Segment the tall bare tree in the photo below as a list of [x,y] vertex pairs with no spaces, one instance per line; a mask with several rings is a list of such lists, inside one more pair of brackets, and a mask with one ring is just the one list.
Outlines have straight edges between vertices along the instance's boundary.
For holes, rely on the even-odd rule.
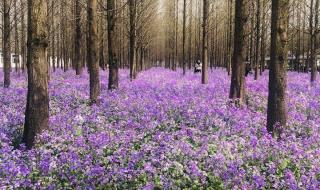
[[204,0],[203,3],[203,33],[202,38],[203,38],[202,62],[203,62],[202,67],[202,84],[207,84],[208,82],[208,25],[209,7],[209,2],[208,0]]
[[130,78],[131,80],[136,78],[137,77],[136,64],[136,1],[134,0],[129,0],[129,17],[130,22],[129,27],[129,53],[130,71]]
[[108,14],[107,12],[108,28],[108,44],[109,64],[109,81],[108,86],[109,90],[115,89],[118,88],[118,61],[116,55],[114,51],[116,47],[115,40],[115,12],[116,14],[115,7],[115,1],[113,0],[108,0],[107,3],[107,8]]
[[25,116],[25,123],[24,130],[23,141],[26,145],[28,149],[32,148],[35,142],[35,138],[37,134],[41,133],[43,130],[48,128],[49,112],[48,76],[48,66],[46,56],[46,51],[48,44],[48,34],[46,22],[47,20],[47,1],[39,0],[28,0],[28,46],[27,51],[28,57],[27,61],[28,77],[28,87],[27,102]]
[[286,72],[287,68],[288,52],[288,37],[289,9],[289,1],[285,0],[272,0],[272,9],[271,32],[271,58],[269,76],[269,90],[268,103],[267,128],[269,132],[276,135],[282,131],[275,130],[275,125],[286,126],[287,116],[286,93],[287,79]]
[[97,0],[87,0],[87,17],[88,27],[87,58],[88,63],[90,78],[90,99],[92,104],[97,103],[99,103],[98,98],[100,94],[100,88],[99,67],[99,57],[98,42],[97,21]]
[[3,0],[3,43],[3,58],[4,68],[3,66],[4,74],[4,87],[7,88],[10,86],[10,82],[11,62],[11,49],[10,40],[11,36],[10,15],[10,6],[8,0]]
[[183,75],[187,74],[186,73],[187,66],[186,63],[186,3],[187,5],[186,0],[183,0],[183,41],[182,39],[183,46],[182,44],[183,48]]
[[82,36],[81,23],[81,9],[80,0],[75,0],[75,21],[74,46],[75,46],[74,62],[76,69],[76,75],[80,75],[82,72],[82,67],[83,67],[81,63],[80,50]]
[[248,18],[249,20],[248,10],[249,2],[246,0],[237,0],[235,4],[236,8],[235,11],[235,18],[234,41],[234,49],[232,63],[232,74],[231,79],[230,96],[229,94],[230,99],[239,99],[239,104],[243,103],[245,96],[245,57],[247,52],[248,28]]

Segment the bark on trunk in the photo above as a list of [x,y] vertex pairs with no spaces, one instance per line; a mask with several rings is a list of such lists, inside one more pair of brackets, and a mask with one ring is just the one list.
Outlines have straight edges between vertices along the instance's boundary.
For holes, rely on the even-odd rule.
[[286,93],[287,79],[286,75],[288,52],[288,33],[289,13],[289,1],[285,0],[272,0],[272,10],[271,33],[271,58],[269,76],[269,88],[268,105],[267,128],[269,132],[275,135],[279,134],[281,131],[276,128],[275,125],[286,127],[287,116]]
[[4,87],[7,88],[10,86],[10,81],[11,63],[11,55],[10,36],[11,31],[10,26],[10,8],[8,2],[8,0],[4,0],[3,3],[3,12],[4,16],[3,31],[3,59],[4,67],[3,65],[4,77]]
[[75,31],[74,42],[75,48],[74,63],[76,67],[76,75],[81,75],[83,66],[82,68],[80,53],[81,49],[80,44],[82,38],[81,23],[81,13],[80,0],[75,0]]
[[116,55],[114,52],[115,48],[116,47],[114,42],[115,36],[115,1],[113,0],[108,0],[107,3],[107,7],[108,11],[107,15],[108,23],[108,47],[109,67],[109,78],[108,89],[110,90],[117,89],[118,87],[118,63]]
[[[317,40],[319,32],[318,29],[319,31],[319,0],[316,0],[315,4],[315,8],[311,7],[309,8],[314,9],[314,25],[310,28],[311,32],[311,58],[310,56],[311,62],[311,83],[314,84],[315,80],[316,82],[317,72],[317,62],[316,58],[317,46]],[[313,23],[313,21],[309,21],[312,23]],[[311,18],[312,20],[312,17]]]
[[184,0],[183,7],[183,43],[182,41],[183,45],[183,75],[187,74],[186,73],[186,67],[187,69],[186,60],[186,0]]
[[34,146],[35,140],[36,135],[42,132],[43,130],[48,128],[49,112],[49,105],[48,82],[48,66],[46,56],[46,51],[48,44],[48,33],[46,24],[47,10],[47,1],[39,0],[28,0],[28,49],[27,47],[28,55],[27,63],[28,75],[28,89],[26,110],[25,117],[25,122],[23,140],[29,150],[31,148]]
[[87,57],[89,70],[90,80],[90,99],[92,104],[99,103],[98,98],[100,94],[100,88],[99,67],[99,58],[98,43],[97,22],[97,0],[88,0],[87,3],[87,12],[88,28]]
[[245,57],[247,53],[248,35],[248,21],[249,17],[248,14],[248,10],[249,2],[246,0],[236,0],[235,20],[234,43],[234,48],[232,64],[232,70],[231,83],[229,99],[238,99],[240,104],[242,104],[245,98]]
[[203,45],[202,63],[203,61],[202,68],[202,84],[207,84],[208,82],[208,24],[209,4],[208,0],[204,0],[203,3],[203,41]]
[[135,0],[129,0],[129,10],[130,18],[129,43],[129,53],[130,71],[130,78],[131,80],[135,79],[137,74],[136,67],[136,4]]

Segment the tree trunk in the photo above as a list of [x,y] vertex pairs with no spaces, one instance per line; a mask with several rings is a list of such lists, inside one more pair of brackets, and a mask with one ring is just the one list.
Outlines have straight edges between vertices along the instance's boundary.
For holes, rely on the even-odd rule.
[[207,84],[208,82],[208,24],[209,8],[209,4],[208,0],[204,0],[203,3],[203,42],[202,46],[203,44],[202,62],[203,62],[202,67],[202,84]]
[[81,48],[81,44],[80,43],[82,38],[81,23],[81,11],[80,0],[75,0],[75,28],[74,45],[75,49],[74,62],[76,69],[76,75],[81,75],[82,73],[82,67],[80,54]]
[[268,105],[267,126],[267,130],[274,135],[278,134],[282,131],[276,128],[275,129],[275,125],[286,126],[287,116],[286,93],[287,79],[286,74],[288,55],[288,37],[289,9],[289,1],[285,0],[272,0],[272,9],[271,32],[271,58],[269,76],[269,88]]
[[[15,36],[14,43],[14,52],[15,56],[13,60],[14,60],[15,66],[15,72],[18,72],[20,60],[19,45],[19,41],[18,24],[18,15],[17,4],[17,0],[14,0],[14,38]],[[16,57],[18,54],[18,58]]]
[[175,2],[175,47],[174,58],[172,70],[175,71],[176,71],[178,62],[178,37],[179,31],[177,30],[179,30],[178,26],[179,16],[179,0],[174,0]]
[[47,14],[47,1],[39,0],[28,0],[28,49],[27,47],[28,54],[27,64],[28,74],[28,89],[26,110],[25,117],[25,123],[24,130],[23,141],[28,149],[32,148],[35,142],[35,138],[37,134],[41,133],[43,130],[48,128],[49,112],[49,105],[48,82],[48,66],[46,56],[46,49],[48,45],[48,33],[46,24]]
[[88,38],[87,57],[89,70],[90,80],[90,99],[92,104],[99,103],[98,98],[100,94],[100,89],[99,68],[99,61],[98,56],[99,58],[98,44],[97,23],[97,0],[87,0],[87,11],[88,33]]
[[56,57],[55,53],[56,55],[55,48],[55,27],[54,29],[55,25],[55,18],[54,20],[55,13],[54,15],[55,11],[54,6],[55,4],[53,0],[51,3],[51,19],[52,29],[53,27],[52,31],[51,48],[52,53],[51,54],[52,58],[52,62],[53,72],[55,72],[56,68]]
[[266,45],[266,34],[267,30],[266,14],[266,0],[262,0],[262,24],[261,41],[261,45],[260,56],[261,54],[260,61],[260,74],[261,76],[265,69],[265,65]]
[[136,67],[136,4],[135,0],[129,0],[129,8],[130,20],[129,39],[129,53],[130,71],[130,78],[131,80],[135,79],[137,74]]
[[[316,52],[318,44],[317,43],[317,38],[319,33],[318,29],[319,31],[319,0],[315,0],[315,7],[310,7],[312,10],[313,8],[315,9],[313,14],[314,16],[314,24],[310,29],[311,31],[311,58],[310,56],[311,64],[311,82],[313,85],[316,80],[317,74],[317,69]],[[311,19],[313,18],[311,15]],[[311,13],[312,14],[313,10]],[[313,22],[313,21],[309,21],[312,22]],[[313,3],[313,0],[312,1]]]
[[188,64],[189,70],[191,69],[192,65],[192,24],[193,18],[192,20],[193,15],[192,14],[193,4],[193,0],[190,0],[189,11],[189,33],[188,31],[189,35],[189,40],[188,38],[189,43],[188,46],[189,44],[188,51]]
[[25,15],[25,2],[23,1],[22,0],[20,5],[21,7],[21,38],[20,46],[21,50],[21,67],[23,73],[25,71],[26,61],[26,32]]
[[233,17],[233,0],[228,0],[228,23],[228,40],[227,38],[228,44],[228,53],[227,66],[227,70],[229,76],[231,73],[232,67],[231,61],[232,63],[232,33]]
[[7,88],[10,86],[10,81],[11,63],[11,55],[10,36],[11,31],[10,24],[10,8],[8,2],[8,0],[4,0],[3,3],[3,12],[4,16],[3,31],[3,61],[4,79],[4,87]]
[[248,14],[248,10],[249,2],[246,0],[237,0],[236,3],[235,18],[234,41],[234,48],[232,64],[232,70],[231,83],[229,99],[239,99],[239,103],[242,104],[244,100],[245,96],[245,58],[247,49],[248,31],[247,32],[248,26],[248,21],[249,17]]
[[107,12],[108,26],[108,47],[109,67],[109,78],[108,89],[110,90],[117,89],[118,87],[118,64],[116,56],[115,52],[114,54],[115,45],[114,41],[115,37],[115,1],[113,0],[108,0],[107,2],[107,6],[108,14]]
[[260,27],[261,13],[261,9],[260,0],[256,0],[257,5],[256,18],[256,39],[255,60],[255,75],[254,79],[256,80],[258,79],[260,64],[259,56],[260,38]]
[[186,66],[187,68],[186,61],[186,0],[183,0],[183,42],[182,40],[183,46],[183,75],[187,74],[186,73]]

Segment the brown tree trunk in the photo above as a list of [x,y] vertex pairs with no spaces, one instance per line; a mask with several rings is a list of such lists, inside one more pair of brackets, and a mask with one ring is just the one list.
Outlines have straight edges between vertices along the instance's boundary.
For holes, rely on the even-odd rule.
[[20,7],[22,11],[21,12],[21,40],[20,44],[21,52],[21,67],[23,73],[25,71],[26,61],[26,32],[25,15],[25,2],[23,1],[21,1]]
[[227,69],[228,75],[232,74],[231,73],[232,67],[231,61],[232,63],[232,33],[233,17],[233,0],[228,0],[228,23],[228,40],[227,38],[228,44],[228,50]]
[[25,122],[23,140],[29,150],[32,148],[35,142],[35,138],[37,134],[41,133],[43,130],[48,128],[49,112],[49,105],[48,82],[48,66],[46,56],[46,49],[48,45],[48,33],[46,24],[47,10],[47,1],[39,0],[28,0],[28,49],[27,47],[28,55],[27,63],[28,75],[28,89],[26,110],[25,117]]
[[289,18],[289,1],[285,0],[272,0],[272,9],[271,32],[271,58],[269,76],[269,88],[268,105],[267,126],[267,130],[274,135],[276,135],[282,132],[276,129],[274,125],[286,126],[287,116],[286,93],[287,80],[286,74],[288,55],[288,35],[287,37]]
[[[312,26],[310,29],[311,31],[311,58],[310,56],[311,62],[311,81],[312,85],[316,80],[317,74],[317,69],[316,52],[318,44],[317,45],[317,40],[319,32],[318,29],[319,31],[319,0],[315,0],[315,7],[310,7],[310,9],[314,9],[315,10],[310,13],[314,15],[314,25],[312,25],[313,21],[312,20],[310,21]],[[311,19],[313,18],[311,15]],[[313,3],[313,0],[312,1]]]
[[249,17],[248,14],[248,10],[249,2],[246,0],[236,0],[235,19],[234,42],[234,48],[232,64],[232,70],[231,83],[229,99],[239,99],[241,105],[244,101],[245,95],[245,58],[247,49],[248,31],[247,32],[248,26],[248,21]]
[[115,1],[113,0],[108,0],[107,2],[107,6],[108,14],[107,12],[108,26],[108,47],[109,67],[109,78],[108,89],[110,90],[117,89],[118,87],[118,64],[116,54],[114,53],[115,47],[114,38],[115,40]]
[[192,14],[193,10],[192,12],[193,6],[193,0],[190,0],[189,11],[189,30],[188,34],[189,32],[189,37],[188,42],[189,40],[188,53],[188,64],[189,70],[191,69],[192,65],[192,21],[193,21],[192,17],[194,16]]
[[131,80],[135,79],[137,74],[136,67],[136,4],[135,0],[129,0],[129,8],[130,20],[129,39],[129,53],[130,71],[130,78]]
[[10,81],[11,63],[11,55],[10,36],[11,31],[10,24],[10,8],[8,2],[8,0],[4,0],[3,3],[3,11],[4,17],[3,22],[4,20],[3,27],[3,61],[4,79],[4,87],[7,88],[10,86]]
[[87,0],[87,16],[88,28],[87,57],[88,65],[89,69],[90,81],[90,99],[92,104],[99,103],[98,98],[100,94],[100,88],[99,67],[99,58],[98,43],[97,22],[97,0]]
[[183,0],[183,42],[182,40],[183,46],[183,76],[184,74],[185,76],[187,67],[186,62],[186,0]]
[[51,3],[51,19],[52,29],[53,27],[52,31],[51,48],[52,53],[51,54],[52,58],[52,62],[53,72],[55,72],[56,68],[56,60],[55,43],[55,27],[54,29],[55,25],[55,18],[54,20],[55,13],[54,15],[55,11],[54,6],[55,4],[53,0]]
[[262,24],[261,41],[261,45],[260,56],[261,54],[260,61],[260,74],[261,76],[265,69],[265,62],[266,46],[266,34],[267,30],[266,23],[266,0],[262,0]]
[[175,2],[174,7],[175,5],[175,21],[174,19],[175,25],[175,47],[174,58],[173,63],[172,70],[175,71],[177,70],[178,60],[178,35],[179,31],[177,30],[179,30],[178,26],[179,16],[179,0],[174,0]]
[[260,59],[259,61],[260,55],[259,57],[260,43],[260,28],[261,12],[261,7],[260,0],[256,0],[257,5],[256,18],[256,39],[255,60],[255,75],[254,79],[256,80],[258,79],[260,64]]
[[[14,43],[14,52],[15,56],[14,58],[15,68],[15,72],[18,72],[20,60],[19,45],[19,41],[18,24],[18,15],[17,4],[17,0],[14,0],[14,38],[15,36]],[[16,57],[18,54],[18,58]]]
[[75,32],[74,41],[75,51],[74,58],[74,62],[76,69],[76,75],[81,75],[82,73],[82,67],[80,54],[81,48],[81,44],[80,43],[82,38],[81,23],[81,11],[80,0],[75,0]]
[[204,0],[203,3],[203,42],[202,46],[203,44],[202,62],[203,62],[202,67],[202,84],[207,84],[208,82],[208,24],[209,8],[209,4],[208,0]]

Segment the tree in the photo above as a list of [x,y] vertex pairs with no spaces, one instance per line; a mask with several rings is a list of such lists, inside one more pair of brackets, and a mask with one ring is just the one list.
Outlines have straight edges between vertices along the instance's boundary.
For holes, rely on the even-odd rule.
[[[19,55],[19,40],[18,23],[18,12],[17,7],[18,9],[17,5],[18,6],[17,0],[14,0],[13,4],[14,10],[14,56]],[[20,60],[20,59],[19,57],[17,61],[15,56],[14,64],[15,62],[15,72],[18,72],[19,67],[18,62],[19,64],[18,60]]]
[[27,61],[28,77],[28,85],[27,102],[25,116],[25,124],[24,128],[23,141],[26,145],[28,149],[32,148],[34,144],[36,135],[42,132],[43,130],[48,128],[49,112],[49,105],[48,82],[48,66],[46,56],[46,51],[48,44],[48,33],[46,24],[47,8],[47,2],[42,0],[28,0],[28,46],[27,51],[28,57]]
[[255,75],[254,79],[256,80],[258,79],[260,64],[259,55],[260,39],[260,30],[261,14],[261,7],[260,0],[256,0],[256,8],[257,6],[256,15],[256,36],[255,59]]
[[311,69],[311,83],[314,83],[316,80],[317,72],[316,53],[317,48],[318,44],[317,43],[317,39],[319,32],[319,0],[315,0],[315,6],[313,6],[314,0],[311,0],[310,13],[311,11],[310,20],[310,38],[311,52],[310,59],[311,65],[310,63]]
[[182,39],[183,47],[183,75],[187,74],[186,73],[187,66],[186,63],[186,0],[183,0],[183,41]]
[[248,33],[247,29],[248,19],[249,18],[248,13],[248,8],[249,2],[246,0],[237,0],[235,4],[236,5],[235,14],[235,18],[234,41],[234,49],[232,61],[232,70],[231,83],[229,99],[239,99],[239,104],[243,103],[245,96],[245,59],[247,48]]
[[75,23],[74,44],[75,42],[74,46],[75,46],[74,62],[76,69],[76,75],[80,75],[82,72],[82,66],[80,56],[80,48],[81,44],[80,44],[82,36],[81,25],[81,13],[80,0],[75,0]]
[[87,16],[88,28],[87,57],[90,79],[90,99],[92,104],[97,103],[99,103],[98,98],[100,94],[100,88],[99,67],[99,62],[98,55],[99,57],[98,44],[97,22],[97,0],[87,0]]
[[137,77],[136,64],[136,1],[134,0],[129,0],[129,18],[130,22],[129,34],[129,54],[130,72],[130,79],[132,80],[136,78]]
[[3,12],[4,16],[3,23],[3,58],[4,68],[3,66],[4,74],[4,87],[7,88],[10,86],[10,81],[11,63],[11,51],[10,38],[11,34],[10,21],[10,7],[8,1],[9,0],[4,0],[3,3]]
[[288,38],[287,34],[288,30],[289,16],[289,1],[285,0],[272,0],[272,8],[271,31],[271,58],[269,76],[269,92],[268,101],[267,130],[271,133],[276,135],[282,131],[275,130],[275,125],[286,126],[287,116],[286,93],[286,74],[288,55],[288,43],[287,45]]
[[107,3],[107,7],[108,31],[108,44],[109,64],[109,78],[108,89],[110,90],[118,88],[118,64],[117,60],[116,55],[114,52],[115,47],[116,47],[114,42],[115,42],[115,17],[115,1],[113,0],[108,0]]
[[193,0],[190,0],[189,11],[189,24],[188,28],[189,26],[188,33],[189,33],[188,40],[188,69],[191,69],[192,65],[192,37],[192,24],[193,18],[192,20],[193,14],[193,10],[192,12],[193,6]]
[[22,0],[20,1],[21,17],[21,38],[20,42],[21,56],[21,64],[22,72],[26,71],[25,70],[26,60],[26,44],[27,46],[26,39],[26,30],[25,13],[26,12],[25,10],[26,4],[27,3]]
[[203,3],[203,45],[202,43],[203,47],[202,62],[203,62],[202,67],[202,84],[207,84],[208,82],[208,22],[209,8],[209,4],[208,0],[204,0]]

